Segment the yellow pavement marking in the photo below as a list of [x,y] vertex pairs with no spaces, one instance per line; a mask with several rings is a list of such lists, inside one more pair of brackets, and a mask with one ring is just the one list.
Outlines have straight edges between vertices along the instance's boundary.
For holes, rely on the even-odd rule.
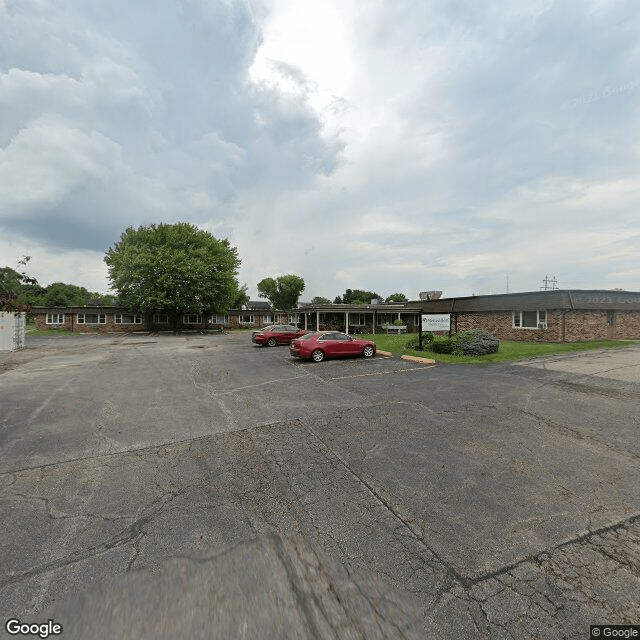
[[387,356],[391,356],[394,355],[390,352],[379,350],[378,350],[375,352],[379,355]]

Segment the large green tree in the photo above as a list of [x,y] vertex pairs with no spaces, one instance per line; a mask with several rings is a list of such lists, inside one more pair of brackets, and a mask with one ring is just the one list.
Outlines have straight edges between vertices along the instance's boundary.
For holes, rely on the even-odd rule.
[[386,300],[387,303],[400,303],[407,302],[408,298],[402,293],[394,293],[387,297]]
[[370,304],[372,299],[382,299],[380,295],[374,292],[355,289],[356,290],[346,289],[345,293],[342,297],[342,303],[347,304]]
[[174,224],[162,224],[128,228],[105,256],[112,287],[118,294],[120,303],[131,310],[146,313],[156,311],[168,314],[175,329],[181,316],[186,313],[202,314],[213,311],[225,314],[237,299],[240,291],[237,278],[240,261],[235,247],[231,247],[227,239],[221,240],[189,223],[183,222]]
[[268,299],[275,309],[288,310],[297,306],[299,298],[305,287],[304,281],[301,277],[294,275],[285,275],[274,278],[266,278],[259,282],[257,286],[259,296]]
[[331,304],[331,300],[322,296],[315,296],[311,301],[312,304],[317,304],[315,305],[324,304]]

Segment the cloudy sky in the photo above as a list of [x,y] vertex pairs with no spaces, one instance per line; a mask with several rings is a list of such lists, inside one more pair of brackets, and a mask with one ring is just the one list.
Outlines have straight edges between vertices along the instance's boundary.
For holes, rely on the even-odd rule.
[[555,275],[561,288],[640,288],[640,4],[635,0],[129,0],[0,0],[0,265],[14,266],[25,255],[32,255],[31,272],[44,284],[62,280],[105,293],[109,287],[103,255],[127,226],[187,220],[231,241],[242,259],[240,278],[255,299],[257,282],[264,277],[295,273],[308,283],[303,300],[319,294],[331,298],[349,288],[369,289],[385,295],[400,291],[415,300],[420,290],[442,289],[445,296],[506,292],[538,290],[545,275]]

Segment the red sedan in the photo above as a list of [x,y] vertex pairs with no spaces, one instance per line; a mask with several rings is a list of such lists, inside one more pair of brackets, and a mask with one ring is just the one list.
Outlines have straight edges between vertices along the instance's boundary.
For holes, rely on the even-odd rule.
[[321,331],[305,335],[292,341],[290,345],[290,353],[294,356],[312,359],[316,362],[321,362],[325,357],[362,355],[367,358],[374,356],[376,352],[376,346],[373,341],[355,338],[344,333],[331,331]]
[[275,346],[279,344],[285,344],[289,343],[293,340],[306,334],[306,331],[299,329],[292,325],[270,325],[252,333],[252,341],[263,346]]

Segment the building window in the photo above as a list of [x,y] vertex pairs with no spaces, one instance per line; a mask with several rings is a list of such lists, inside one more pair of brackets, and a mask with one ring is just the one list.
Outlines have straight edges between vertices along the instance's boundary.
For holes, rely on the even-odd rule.
[[64,324],[65,318],[64,314],[61,314],[53,313],[51,314],[46,314],[46,324]]
[[208,322],[212,324],[218,324],[225,325],[229,324],[228,315],[213,315],[209,318]]
[[243,314],[240,316],[239,323],[242,324],[253,324],[254,322],[254,316],[251,314]]
[[291,314],[293,315],[289,315],[288,320],[289,324],[296,325],[300,322],[300,314]]
[[393,324],[394,321],[398,319],[398,313],[380,313],[376,315],[377,323],[380,325],[388,325]]
[[355,326],[363,326],[367,324],[366,320],[367,314],[357,313],[349,314],[349,324]]
[[115,314],[115,324],[142,324],[142,316],[135,314]]
[[183,317],[183,323],[186,324],[202,324],[202,316],[199,314],[185,314]]
[[271,324],[272,322],[272,316],[270,315],[266,315],[261,318],[261,324],[266,325]]
[[106,314],[96,314],[78,313],[77,316],[77,324],[106,324]]
[[537,311],[517,311],[513,313],[513,328],[534,329],[547,329],[547,314],[546,310],[539,310]]
[[156,324],[169,324],[169,319],[168,314],[154,314],[153,319],[153,323]]

